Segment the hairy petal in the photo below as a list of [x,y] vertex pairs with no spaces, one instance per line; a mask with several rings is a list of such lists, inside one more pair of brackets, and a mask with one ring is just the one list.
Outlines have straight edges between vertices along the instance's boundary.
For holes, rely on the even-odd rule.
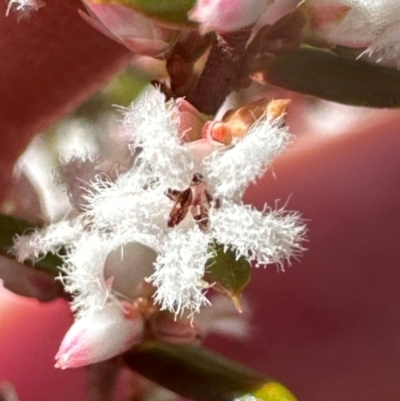
[[14,241],[14,251],[17,256],[17,260],[21,263],[28,259],[35,259],[50,252],[57,253],[62,246],[73,242],[79,238],[81,229],[80,225],[75,223],[74,221],[64,221],[49,226],[41,230],[36,230],[29,235],[17,236]]
[[214,152],[209,158],[205,160],[205,174],[207,178],[207,182],[214,188],[216,195],[221,197],[241,199],[247,187],[257,178],[262,176],[271,164],[273,159],[285,149],[290,139],[290,135],[286,128],[280,126],[281,119],[270,120],[267,116],[264,116],[252,126],[248,134],[238,141],[232,149],[221,152]]
[[66,186],[67,194],[71,205],[78,210],[82,210],[83,206],[82,202],[83,200],[82,196],[87,192],[90,186],[90,182],[100,173],[98,169],[96,169],[98,162],[93,156],[87,155],[82,157],[74,156],[69,160],[61,163],[58,174],[58,180]]
[[63,270],[64,274],[60,279],[63,283],[66,291],[74,295],[71,307],[77,313],[79,317],[88,315],[94,311],[102,309],[106,302],[115,299],[111,293],[111,282],[107,282],[104,277],[104,265],[108,255],[116,246],[112,239],[104,235],[102,236],[96,233],[84,234],[72,246],[68,248],[68,253],[64,260]]
[[387,65],[399,65],[400,51],[399,39],[400,35],[399,25],[400,21],[400,2],[393,0],[307,0],[306,4],[311,13],[313,24],[312,28],[315,34],[333,43],[356,48],[366,48],[365,53],[371,56],[372,61],[383,62]]
[[212,255],[208,249],[209,237],[196,226],[189,231],[185,232],[179,229],[172,230],[164,240],[161,251],[155,263],[155,271],[148,279],[157,289],[155,295],[155,302],[160,304],[162,310],[169,310],[177,315],[181,315],[187,311],[191,314],[199,312],[201,305],[209,303],[203,292],[202,281],[206,263]]
[[213,237],[219,242],[229,247],[234,247],[238,258],[242,256],[246,257],[250,262],[255,262],[257,267],[269,264],[277,264],[282,268],[285,260],[289,262],[291,257],[296,257],[303,249],[301,243],[304,238],[306,229],[300,217],[297,213],[289,213],[279,210],[264,212],[253,209],[249,206],[245,205],[230,204],[217,209],[213,209],[211,215],[212,228],[211,228]]
[[167,218],[172,202],[165,196],[163,188],[158,187],[145,189],[137,185],[143,177],[135,172],[128,172],[117,179],[115,183],[99,180],[93,183],[92,192],[87,195],[86,215],[92,226],[99,231],[108,232],[113,232],[114,239],[122,245],[131,242],[140,242],[153,248],[157,249],[159,239],[167,228]]
[[[365,52],[367,54],[371,57],[378,62],[382,61],[386,63],[389,62],[394,61],[398,69],[400,65],[400,14],[399,16],[399,20],[387,27],[370,45]],[[393,63],[387,64],[392,65]]]
[[132,151],[141,150],[136,163],[144,179],[148,179],[150,173],[165,188],[169,187],[183,189],[189,185],[192,175],[192,162],[188,151],[182,144],[179,132],[179,111],[177,106],[173,101],[165,102],[165,97],[159,90],[149,89],[125,112],[124,125],[133,141]]

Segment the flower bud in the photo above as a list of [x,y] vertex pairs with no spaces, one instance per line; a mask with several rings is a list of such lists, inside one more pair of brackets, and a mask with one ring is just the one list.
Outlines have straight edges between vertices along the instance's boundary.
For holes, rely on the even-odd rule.
[[65,336],[56,355],[56,367],[63,369],[79,367],[99,362],[113,357],[126,351],[141,340],[144,327],[143,318],[140,312],[127,303],[115,304],[117,303],[110,303],[88,315],[77,320],[71,327]]
[[270,0],[197,0],[196,5],[189,15],[190,19],[200,23],[204,32],[213,31],[211,30],[226,32],[238,30],[253,25],[265,10],[270,2]]
[[264,115],[266,114],[268,119],[272,120],[280,118],[284,116],[291,100],[285,99],[281,99],[271,100],[263,98],[235,110],[230,110],[226,112],[222,120],[223,121],[209,121],[204,124],[202,133],[204,138],[208,138],[228,145],[232,143],[246,135],[253,124]]
[[178,31],[160,26],[157,22],[137,12],[130,7],[121,4],[113,3],[109,4],[92,0],[83,0],[89,15],[82,12],[80,14],[87,22],[104,34],[113,39],[122,43],[136,54],[162,58],[170,52],[175,44],[178,35]]

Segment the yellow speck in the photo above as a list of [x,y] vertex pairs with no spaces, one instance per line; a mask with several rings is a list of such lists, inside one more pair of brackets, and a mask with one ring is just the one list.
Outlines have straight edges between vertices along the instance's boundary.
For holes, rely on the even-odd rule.
[[297,398],[286,388],[278,382],[271,382],[266,384],[259,389],[254,392],[253,394],[256,399],[262,401],[297,401]]

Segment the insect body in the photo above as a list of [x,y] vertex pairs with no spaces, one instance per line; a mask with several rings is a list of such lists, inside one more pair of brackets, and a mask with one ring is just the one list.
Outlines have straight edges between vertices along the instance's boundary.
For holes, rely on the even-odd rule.
[[[193,218],[202,230],[207,229],[209,224],[208,212],[213,202],[213,197],[208,193],[206,184],[201,174],[195,174],[192,179],[190,186],[183,191],[169,189],[166,195],[175,202],[175,203],[169,215],[167,223],[168,227],[174,227],[183,221],[189,211],[192,214]],[[214,201],[214,206],[219,207],[219,202]]]

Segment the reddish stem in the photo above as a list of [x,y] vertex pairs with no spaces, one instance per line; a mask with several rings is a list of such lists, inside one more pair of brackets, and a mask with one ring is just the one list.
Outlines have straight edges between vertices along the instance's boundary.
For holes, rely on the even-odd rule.
[[215,114],[231,91],[237,87],[238,81],[242,67],[242,60],[244,53],[246,44],[251,31],[240,31],[227,34],[219,34],[214,42],[207,62],[204,70],[195,89],[188,95],[187,100],[201,112],[212,115]]

